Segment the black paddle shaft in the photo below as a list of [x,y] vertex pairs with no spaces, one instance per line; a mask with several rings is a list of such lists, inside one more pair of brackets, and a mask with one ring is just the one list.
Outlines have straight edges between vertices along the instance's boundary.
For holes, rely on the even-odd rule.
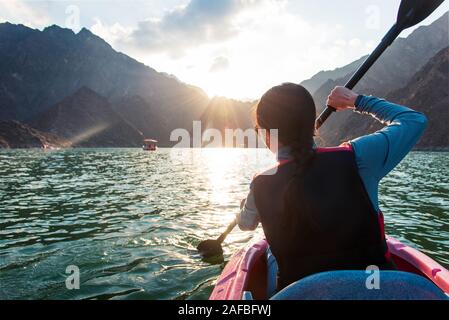
[[[352,90],[371,67],[379,58],[383,53],[394,41],[402,31],[422,21],[426,18],[442,4],[445,0],[403,0],[401,3],[397,18],[397,22],[390,30],[379,45],[352,77],[345,86],[347,88]],[[318,118],[316,122],[316,129],[319,129],[329,117],[332,113],[336,111],[333,107],[327,106],[326,108]]]

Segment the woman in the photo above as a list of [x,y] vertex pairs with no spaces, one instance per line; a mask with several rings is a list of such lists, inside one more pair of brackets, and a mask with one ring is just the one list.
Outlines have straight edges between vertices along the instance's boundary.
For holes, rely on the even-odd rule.
[[257,128],[266,130],[266,143],[270,148],[269,130],[278,129],[279,149],[277,154],[279,165],[275,174],[260,174],[252,181],[250,193],[237,219],[240,228],[246,231],[255,230],[261,221],[268,242],[278,265],[278,290],[308,275],[331,270],[360,270],[372,265],[385,269],[392,268],[384,232],[383,217],[378,205],[378,188],[380,180],[399,164],[421,137],[427,122],[425,116],[408,108],[373,97],[364,96],[342,87],[335,87],[328,99],[328,104],[338,111],[349,109],[372,116],[388,126],[376,133],[358,138],[338,148],[318,149],[314,143],[316,108],[312,97],[306,89],[297,84],[284,84],[273,88],[264,95],[257,106]]

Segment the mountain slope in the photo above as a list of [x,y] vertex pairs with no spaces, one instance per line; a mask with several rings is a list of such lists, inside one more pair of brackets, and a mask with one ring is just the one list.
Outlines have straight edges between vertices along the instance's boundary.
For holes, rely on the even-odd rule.
[[[430,25],[421,27],[416,30],[406,39],[400,38],[390,47],[356,87],[356,92],[367,95],[373,95],[381,97],[385,97],[390,93],[399,89],[409,82],[416,72],[420,70],[427,62],[441,50],[449,45],[449,13],[445,13],[443,16]],[[373,129],[378,127],[373,125],[374,121],[368,117],[356,114],[348,111],[335,114],[327,121],[320,131],[320,135],[322,138],[323,145],[337,145],[355,136],[355,132],[360,132],[367,133],[369,128]],[[314,97],[319,111],[324,107],[326,99],[332,89],[337,85],[343,85],[351,77],[349,73],[346,77],[335,80],[329,80],[315,93]]]
[[329,80],[336,80],[346,76],[355,72],[366,59],[369,56],[365,56],[343,67],[332,70],[326,71],[322,71],[318,73],[311,78],[302,82],[301,85],[305,87],[312,95],[322,86]]
[[418,144],[418,148],[425,149],[434,148],[449,149],[449,127],[447,123],[449,119],[449,47],[446,47],[433,58],[429,62],[422,70],[415,75],[406,87],[395,92],[389,95],[387,99],[410,107],[427,115],[429,121],[428,128],[423,137]]
[[209,101],[206,95],[198,88],[184,84],[172,77],[154,70],[121,53],[114,51],[110,45],[86,29],[82,29],[78,34],[56,26],[47,27],[43,32],[18,25],[3,23],[0,27],[0,119],[8,120],[12,119],[24,121],[32,119],[66,97],[71,95],[84,86],[90,88],[106,98],[114,104],[126,96],[140,96],[152,106],[154,114],[161,118],[154,118],[147,124],[149,129],[156,124],[165,123],[162,134],[165,138],[172,129],[182,127],[191,127],[191,119],[198,119]]
[[41,131],[48,132],[66,139],[70,141],[70,145],[74,147],[138,147],[142,145],[143,135],[113,110],[106,98],[102,97],[95,92],[88,88],[83,87],[73,95],[64,99],[37,117],[33,122],[34,126]]
[[166,137],[164,135],[165,128],[169,127],[167,123],[168,122],[167,118],[157,112],[154,107],[143,98],[137,95],[132,96],[125,96],[117,100],[112,106],[117,113],[125,120],[130,123],[146,137],[155,139],[162,142]]

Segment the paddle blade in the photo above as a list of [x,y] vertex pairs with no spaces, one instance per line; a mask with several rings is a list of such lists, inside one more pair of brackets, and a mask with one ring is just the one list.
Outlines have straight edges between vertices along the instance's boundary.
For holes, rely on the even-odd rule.
[[437,9],[445,0],[402,0],[398,14],[397,20],[397,24],[404,29],[411,27],[419,23],[425,19]]
[[207,258],[209,258],[223,255],[223,250],[220,242],[216,240],[207,240],[200,243],[197,248],[202,257]]

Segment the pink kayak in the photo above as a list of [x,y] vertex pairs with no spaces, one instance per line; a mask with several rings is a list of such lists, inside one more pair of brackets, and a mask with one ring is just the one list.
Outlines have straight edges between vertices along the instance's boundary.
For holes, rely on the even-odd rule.
[[[211,296],[210,300],[240,300],[249,295],[250,299],[261,300],[269,299],[267,287],[268,279],[267,272],[267,255],[268,243],[264,240],[260,240],[251,243],[232,257],[219,278]],[[391,283],[390,287],[397,292],[393,299],[403,298],[399,295],[400,287],[404,290],[406,282],[415,283],[409,285],[409,290],[413,291],[424,286],[433,286],[429,290],[435,290],[446,298],[449,294],[449,271],[429,257],[417,250],[403,244],[392,237],[388,237],[387,242],[393,259],[398,270],[390,273],[385,279],[391,278],[395,281],[402,280],[398,284]],[[291,291],[307,291],[310,297],[310,288],[303,288],[308,286],[313,288],[313,279],[307,281],[299,280],[297,288],[289,287]],[[340,284],[344,279],[348,278],[348,274],[335,272],[331,280],[337,277]],[[359,271],[359,275],[366,278],[366,271]],[[324,280],[329,283],[329,275],[323,275],[328,279]],[[426,292],[423,299],[430,296]],[[404,300],[409,295],[404,292]],[[326,299],[325,295],[318,298]],[[428,282],[423,284],[419,281]],[[321,290],[319,294],[326,291]],[[345,297],[351,299],[350,295]],[[385,296],[381,299],[389,297]]]

